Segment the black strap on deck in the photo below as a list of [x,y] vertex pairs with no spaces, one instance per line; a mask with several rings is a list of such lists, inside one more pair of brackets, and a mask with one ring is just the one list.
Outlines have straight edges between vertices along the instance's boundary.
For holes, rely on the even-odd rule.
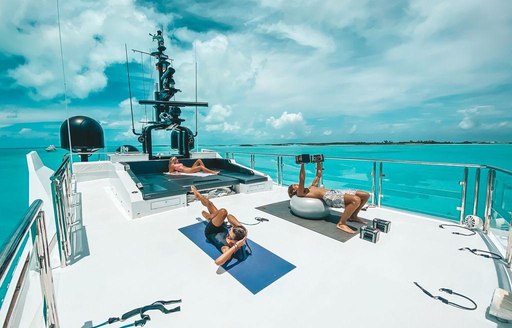
[[181,310],[180,306],[171,309],[167,309],[164,305],[179,303],[181,303],[181,299],[177,300],[172,300],[166,301],[162,300],[156,301],[151,304],[142,307],[136,308],[125,313],[120,317],[112,317],[103,323],[91,328],[98,328],[108,324],[111,324],[117,322],[123,322],[132,317],[140,314],[140,319],[130,324],[120,327],[121,328],[144,326],[147,322],[151,320],[150,316],[146,312],[154,310],[157,310],[165,314],[176,312]]
[[471,236],[476,234],[476,233],[473,229],[466,227],[458,225],[452,224],[443,224],[439,225],[439,228],[443,229],[446,227],[456,227],[462,229],[464,229],[470,231],[470,233],[468,234],[461,233],[456,231],[454,232],[452,232],[452,234],[464,236]]
[[463,247],[465,248],[459,248],[459,250],[467,250],[474,254],[475,255],[493,259],[498,260],[503,260],[503,257],[500,255],[499,254],[488,251],[477,249],[472,249],[468,247]]
[[468,297],[453,291],[453,290],[445,288],[440,288],[439,291],[444,292],[458,296],[467,300],[473,304],[473,306],[471,307],[464,306],[453,302],[451,302],[445,298],[441,296],[435,296],[428,291],[422,287],[416,282],[413,283],[428,296],[436,300],[438,300],[445,304],[466,310],[474,310],[477,308],[477,304],[471,299]]
[[240,221],[239,221],[241,224],[250,226],[257,225],[263,222],[267,222],[270,220],[262,217],[255,217],[254,220],[258,221],[255,223],[247,223]]

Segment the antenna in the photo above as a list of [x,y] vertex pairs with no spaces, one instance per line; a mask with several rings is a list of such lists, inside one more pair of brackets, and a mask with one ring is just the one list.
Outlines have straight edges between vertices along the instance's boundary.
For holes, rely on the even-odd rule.
[[[198,96],[197,92],[198,88],[197,83],[197,58],[196,45],[194,42],[194,50],[195,70],[195,102],[197,103]],[[195,132],[194,137],[196,137],[198,136],[198,109],[196,104],[195,109]],[[196,147],[196,152],[198,152],[199,146],[199,141],[197,137]]]
[[73,172],[73,163],[72,148],[72,144],[69,117],[70,119],[69,110],[67,104],[68,103],[67,96],[67,87],[65,70],[63,50],[62,41],[61,27],[60,18],[60,11],[59,0],[56,1],[57,7],[58,25],[59,39],[60,51],[63,81],[64,93],[64,104],[67,117],[68,140],[69,144],[69,150],[70,164],[71,162],[70,168],[72,174]]
[[132,133],[135,135],[141,135],[137,133],[136,133],[134,125],[133,109],[132,102],[132,98],[131,87],[130,78],[129,65],[128,61],[127,46],[125,42],[125,47],[126,63],[127,73],[128,83],[129,93],[130,107],[131,113],[132,129]]

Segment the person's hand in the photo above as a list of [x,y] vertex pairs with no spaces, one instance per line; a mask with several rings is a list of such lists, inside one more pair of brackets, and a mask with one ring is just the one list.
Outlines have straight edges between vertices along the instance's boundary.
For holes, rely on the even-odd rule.
[[247,238],[247,236],[243,238],[243,239],[236,242],[235,243],[235,247],[239,248],[243,246],[244,245]]

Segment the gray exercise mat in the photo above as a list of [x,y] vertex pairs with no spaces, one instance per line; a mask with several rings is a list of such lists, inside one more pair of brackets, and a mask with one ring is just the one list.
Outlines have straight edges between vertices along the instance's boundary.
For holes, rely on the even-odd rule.
[[[355,236],[358,236],[358,233],[354,234],[350,234],[342,231],[337,228],[336,225],[339,221],[341,213],[336,215],[332,214],[326,218],[313,220],[300,218],[292,213],[289,206],[290,200],[265,205],[255,208],[257,209],[280,218],[296,224],[336,240],[344,243]],[[353,222],[349,222],[348,225],[353,229],[359,231],[359,229],[363,224]]]

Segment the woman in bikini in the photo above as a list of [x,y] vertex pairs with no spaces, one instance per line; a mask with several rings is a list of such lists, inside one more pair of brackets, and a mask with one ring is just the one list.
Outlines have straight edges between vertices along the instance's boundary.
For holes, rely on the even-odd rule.
[[201,171],[205,173],[216,174],[220,173],[218,172],[220,171],[214,171],[207,168],[204,164],[201,159],[197,159],[192,166],[193,167],[188,167],[183,164],[179,162],[178,158],[173,156],[169,160],[169,173],[173,174],[174,173],[180,173],[178,172],[187,173],[196,173]]

